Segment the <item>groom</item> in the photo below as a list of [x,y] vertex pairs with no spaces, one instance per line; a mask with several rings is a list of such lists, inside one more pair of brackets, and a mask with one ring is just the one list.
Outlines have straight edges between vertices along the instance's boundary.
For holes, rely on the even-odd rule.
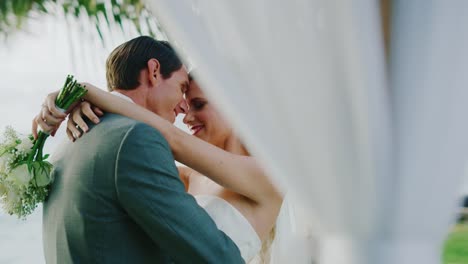
[[[119,115],[106,114],[101,122],[75,143],[67,143],[56,155],[54,175],[55,179],[48,200],[44,203],[43,224],[43,237],[46,263],[53,263],[209,263],[243,263],[238,248],[222,231],[218,230],[214,222],[186,191],[179,177],[172,154],[167,142],[158,131],[147,125]],[[187,72],[173,49],[165,42],[155,40],[149,37],[138,37],[119,46],[110,55],[107,61],[107,80],[109,89],[172,122],[178,113],[184,112],[186,107],[183,95],[188,84]]]

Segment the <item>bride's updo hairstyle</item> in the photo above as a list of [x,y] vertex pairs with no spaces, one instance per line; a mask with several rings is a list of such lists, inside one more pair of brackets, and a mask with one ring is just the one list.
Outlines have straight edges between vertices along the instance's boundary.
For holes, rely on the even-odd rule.
[[112,91],[116,89],[127,90],[132,90],[140,85],[139,80],[140,72],[147,67],[147,62],[151,59],[155,59],[159,61],[160,67],[160,72],[164,79],[170,78],[173,72],[178,70],[182,67],[182,63],[175,51],[167,41],[159,41],[147,36],[140,36],[122,44],[113,50],[107,59],[106,64],[106,75],[108,90]]

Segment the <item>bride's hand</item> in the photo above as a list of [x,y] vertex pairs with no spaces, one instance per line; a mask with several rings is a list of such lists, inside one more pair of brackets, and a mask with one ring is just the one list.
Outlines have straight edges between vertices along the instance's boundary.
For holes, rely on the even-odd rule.
[[45,100],[38,115],[33,119],[32,126],[32,131],[34,138],[37,138],[38,133],[37,131],[38,125],[41,129],[41,130],[54,136],[56,131],[60,125],[65,119],[67,115],[58,109],[55,105],[55,100],[59,92],[53,92],[48,95]]
[[82,130],[84,133],[88,132],[89,128],[85,121],[84,121],[83,117],[86,117],[97,125],[100,121],[99,117],[104,115],[102,109],[101,111],[98,107],[92,106],[89,102],[85,101],[79,105],[74,108],[70,114],[67,124],[67,134],[70,140],[73,142],[82,136]]

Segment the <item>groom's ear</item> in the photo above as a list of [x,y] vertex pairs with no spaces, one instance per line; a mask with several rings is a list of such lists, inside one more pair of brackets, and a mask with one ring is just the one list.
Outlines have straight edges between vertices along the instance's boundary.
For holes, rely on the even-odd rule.
[[153,59],[148,60],[147,64],[148,72],[148,79],[152,86],[156,86],[157,82],[159,81],[161,77],[160,70],[160,65],[158,60],[153,58]]

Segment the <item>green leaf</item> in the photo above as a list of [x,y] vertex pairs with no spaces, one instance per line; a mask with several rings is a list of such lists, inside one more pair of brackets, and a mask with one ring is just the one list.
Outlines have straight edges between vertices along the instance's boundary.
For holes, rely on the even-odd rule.
[[[59,15],[59,13],[55,13],[53,6],[60,6],[65,13],[77,18],[85,11],[87,15],[93,23],[102,41],[102,30],[99,18],[102,14],[107,23],[107,26],[111,27],[115,25],[119,26],[122,31],[124,30],[123,23],[127,21],[134,25],[140,34],[147,34],[153,36],[153,29],[149,28],[149,32],[141,32],[141,21],[155,21],[148,11],[145,7],[143,0],[64,0],[60,1],[54,0],[0,0],[0,35],[7,35],[12,32],[21,29],[25,21],[31,17],[31,14],[41,14]],[[113,19],[114,25],[109,21],[109,14]]]

